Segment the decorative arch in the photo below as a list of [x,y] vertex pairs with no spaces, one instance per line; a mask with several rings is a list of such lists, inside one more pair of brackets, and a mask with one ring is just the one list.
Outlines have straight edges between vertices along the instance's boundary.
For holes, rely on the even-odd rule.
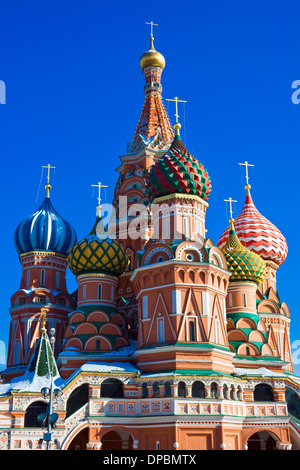
[[[260,351],[258,347],[255,345],[251,343],[247,342],[240,345],[237,349],[237,354],[239,355],[246,356],[250,355],[251,356],[258,356],[260,355]],[[249,350],[247,349],[245,348],[249,348]]]
[[110,321],[109,315],[107,313],[100,311],[93,311],[95,312],[91,312],[87,317],[87,322],[94,322],[105,323]]
[[77,335],[91,334],[93,335],[98,333],[97,327],[92,323],[88,322],[83,322],[85,323],[81,323],[75,328],[74,333],[75,337]]
[[171,248],[164,244],[160,243],[159,244],[155,244],[155,246],[152,245],[144,254],[141,260],[141,266],[145,266],[160,262],[167,261],[173,259],[173,254]]
[[87,340],[84,347],[84,350],[89,350],[93,351],[98,350],[96,343],[98,339],[99,341],[100,339],[100,350],[103,351],[112,351],[113,349],[112,345],[108,338],[105,337],[101,335],[96,335]]

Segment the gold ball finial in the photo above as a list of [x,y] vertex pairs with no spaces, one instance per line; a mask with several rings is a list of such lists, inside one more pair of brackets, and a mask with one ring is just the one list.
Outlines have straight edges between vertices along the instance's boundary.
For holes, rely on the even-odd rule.
[[52,188],[50,184],[49,183],[45,185],[46,193],[46,197],[49,198],[50,196],[50,189]]
[[150,47],[148,51],[147,51],[141,56],[140,61],[140,66],[142,70],[143,71],[146,67],[153,66],[157,66],[159,67],[163,70],[165,67],[165,60],[164,56],[155,49],[153,44],[154,40],[153,36],[152,35],[150,38]]

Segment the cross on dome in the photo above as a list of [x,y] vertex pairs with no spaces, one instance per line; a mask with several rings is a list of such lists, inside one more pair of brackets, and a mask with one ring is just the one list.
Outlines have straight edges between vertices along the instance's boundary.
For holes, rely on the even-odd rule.
[[239,165],[244,166],[245,166],[246,172],[246,184],[245,189],[248,190],[252,187],[249,184],[248,167],[254,167],[254,165],[253,164],[249,164],[246,160],[244,163],[239,163]]
[[233,215],[232,204],[233,202],[237,202],[237,200],[233,200],[230,196],[229,199],[223,201],[225,202],[229,202],[230,208],[229,213],[230,211],[230,219],[233,220]]
[[178,103],[187,103],[187,101],[183,100],[179,100],[177,96],[173,98],[175,99],[166,99],[166,101],[175,102],[175,115],[176,121],[174,127],[176,131],[176,135],[179,135],[179,131],[181,127],[180,123],[178,121],[179,116],[178,111]]
[[105,185],[104,185],[100,182],[99,182],[95,185],[91,185],[91,187],[97,187],[98,189],[98,197],[97,214],[100,218],[101,216],[101,188],[106,188],[109,186]]
[[46,197],[50,197],[50,191],[51,187],[50,182],[50,175],[51,169],[55,169],[57,167],[51,165],[49,162],[48,165],[44,166],[42,166],[42,168],[46,168],[48,169],[47,178],[47,183],[45,187],[46,191]]
[[152,22],[146,22],[144,23],[151,26],[151,36],[149,37],[153,38],[153,26],[158,26],[158,24],[156,24],[151,21]]

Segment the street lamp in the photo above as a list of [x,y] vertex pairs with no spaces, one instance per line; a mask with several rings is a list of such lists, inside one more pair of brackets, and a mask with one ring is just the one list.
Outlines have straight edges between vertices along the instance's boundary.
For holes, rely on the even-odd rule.
[[[47,442],[47,451],[49,448],[49,444],[52,440],[52,436],[51,429],[54,428],[57,421],[59,417],[57,413],[53,412],[53,394],[57,398],[62,395],[62,391],[57,388],[53,389],[54,384],[53,383],[53,361],[51,365],[50,376],[50,388],[44,387],[40,390],[45,399],[49,397],[49,401],[46,412],[39,415],[37,419],[40,422],[47,425],[47,432],[44,433],[43,440]],[[55,328],[51,328],[50,333],[50,342],[54,359]]]

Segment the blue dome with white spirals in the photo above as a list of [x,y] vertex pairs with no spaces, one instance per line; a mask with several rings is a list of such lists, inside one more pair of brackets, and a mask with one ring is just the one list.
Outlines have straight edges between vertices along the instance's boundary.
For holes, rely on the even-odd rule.
[[15,233],[14,240],[16,249],[19,255],[27,252],[36,251],[48,251],[62,254],[67,256],[78,239],[73,227],[57,213],[50,200],[49,192],[48,190],[46,196],[42,204],[34,213],[30,215],[23,221],[18,226]]

